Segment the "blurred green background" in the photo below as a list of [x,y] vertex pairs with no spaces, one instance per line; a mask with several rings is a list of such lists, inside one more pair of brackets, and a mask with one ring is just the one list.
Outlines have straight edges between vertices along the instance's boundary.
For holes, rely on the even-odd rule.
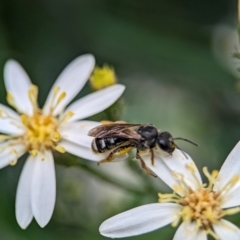
[[[200,144],[198,148],[184,142],[179,142],[178,145],[191,155],[200,169],[206,164],[210,170],[218,169],[240,137],[240,98],[237,86],[239,77],[225,66],[223,61],[228,44],[229,32],[216,30],[237,28],[237,0],[231,0],[127,0],[71,0],[67,1],[47,0],[0,0],[0,66],[1,72],[6,59],[13,58],[18,60],[26,70],[32,80],[40,89],[39,102],[43,103],[51,86],[63,68],[72,60],[79,55],[86,53],[94,53],[98,66],[107,63],[115,67],[119,81],[127,86],[123,99],[123,107],[122,120],[134,123],[152,123],[161,129],[169,131],[176,137],[181,136],[192,140]],[[46,239],[57,240],[70,239],[106,239],[97,232],[101,222],[111,216],[136,206],[157,201],[157,192],[168,188],[159,180],[146,175],[134,161],[101,165],[97,167],[95,163],[65,155],[57,158],[57,201],[53,217],[48,225],[42,230],[34,220],[27,230],[21,230],[15,219],[14,206],[17,183],[24,162],[24,158],[14,167],[8,167],[0,171],[0,239]],[[157,231],[130,239],[171,239],[175,230],[170,227],[166,227]],[[6,103],[5,96],[6,94],[1,73],[0,80],[0,103]],[[87,84],[78,97],[85,95],[92,90]],[[240,227],[240,215],[231,219]]]

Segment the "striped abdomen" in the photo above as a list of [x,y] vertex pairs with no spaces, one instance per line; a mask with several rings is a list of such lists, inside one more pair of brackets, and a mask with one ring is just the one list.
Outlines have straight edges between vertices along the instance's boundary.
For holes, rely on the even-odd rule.
[[108,151],[128,141],[129,140],[125,138],[109,137],[107,138],[95,138],[92,143],[92,148],[95,153],[103,153]]

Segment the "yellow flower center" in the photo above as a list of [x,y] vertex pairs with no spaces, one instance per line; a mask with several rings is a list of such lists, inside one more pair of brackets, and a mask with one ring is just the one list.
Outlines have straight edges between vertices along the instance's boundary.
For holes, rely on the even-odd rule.
[[[17,144],[24,144],[26,151],[33,155],[39,154],[42,160],[44,159],[42,152],[48,149],[54,149],[59,152],[64,153],[65,149],[57,144],[61,141],[61,136],[58,130],[60,124],[68,119],[73,116],[73,112],[68,112],[59,118],[56,117],[52,114],[54,110],[63,99],[65,98],[66,94],[65,92],[59,93],[60,89],[57,87],[54,89],[52,98],[50,102],[51,106],[50,112],[48,115],[44,115],[38,107],[37,101],[38,91],[36,86],[32,85],[29,90],[29,98],[33,107],[34,112],[31,116],[26,114],[22,114],[21,117],[22,125],[19,125],[18,120],[11,116],[5,111],[0,108],[0,118],[5,118],[11,120],[12,124],[15,124],[19,127],[24,128],[24,134],[20,135],[0,135],[0,142],[8,142],[9,144],[3,146],[1,150],[0,146],[0,151],[2,151],[8,147],[10,147],[10,151],[15,151],[16,159],[18,155],[14,148]],[[19,111],[12,95],[8,92],[7,97],[9,104]],[[9,163],[13,166],[17,161],[14,160]]]
[[90,84],[94,91],[99,90],[114,84],[118,81],[117,80],[115,72],[113,68],[107,65],[105,65],[101,68],[102,67],[95,67],[95,68],[90,78]]
[[218,193],[214,192],[207,188],[205,188],[195,191],[190,190],[188,195],[179,200],[183,207],[182,214],[183,221],[184,220],[193,220],[197,222],[199,226],[205,229],[209,227],[212,224],[218,221],[222,216],[221,202],[218,198]]
[[26,127],[26,131],[25,134],[20,137],[26,146],[26,147],[29,151],[36,150],[42,150],[51,148],[52,149],[56,147],[56,143],[60,141],[61,137],[57,130],[58,126],[58,120],[54,117],[50,115],[46,116],[37,111],[35,112],[34,112],[33,116],[21,115],[22,122],[25,127]]
[[[172,202],[180,204],[182,207],[181,211],[178,214],[178,218],[171,225],[176,226],[180,220],[190,222],[195,222],[198,229],[205,230],[209,234],[216,239],[220,239],[213,230],[212,225],[220,220],[223,216],[230,215],[240,212],[240,208],[238,207],[224,210],[222,207],[224,200],[224,196],[228,191],[232,189],[235,184],[240,180],[240,176],[234,176],[225,186],[221,191],[214,191],[213,187],[217,180],[218,171],[214,171],[210,174],[206,167],[202,169],[209,181],[208,185],[204,184],[202,185],[199,183],[198,189],[194,190],[190,187],[188,185],[185,180],[183,175],[178,173],[174,173],[174,175],[179,182],[179,184],[173,188],[183,193],[184,193],[182,197],[175,193],[171,194],[163,194],[159,193],[159,202]],[[191,165],[186,167],[194,174],[195,170]]]

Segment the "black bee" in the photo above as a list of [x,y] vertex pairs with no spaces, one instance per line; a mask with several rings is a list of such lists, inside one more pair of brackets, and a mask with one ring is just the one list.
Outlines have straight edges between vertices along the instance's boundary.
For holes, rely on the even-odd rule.
[[114,122],[116,123],[105,124],[98,126],[94,128],[89,131],[88,135],[94,137],[94,139],[92,142],[92,148],[93,152],[97,153],[101,153],[110,152],[107,158],[100,161],[99,163],[108,162],[112,162],[116,154],[121,154],[125,153],[129,151],[133,148],[137,149],[136,155],[136,159],[140,161],[142,168],[149,174],[156,176],[146,165],[140,154],[143,151],[149,150],[151,154],[151,162],[154,166],[154,148],[159,147],[163,151],[172,156],[173,151],[177,148],[180,148],[175,144],[174,140],[183,140],[188,142],[194,145],[199,146],[193,142],[183,138],[173,138],[169,132],[162,132],[158,130],[155,126],[148,124],[145,125],[141,124],[131,124],[120,122]]

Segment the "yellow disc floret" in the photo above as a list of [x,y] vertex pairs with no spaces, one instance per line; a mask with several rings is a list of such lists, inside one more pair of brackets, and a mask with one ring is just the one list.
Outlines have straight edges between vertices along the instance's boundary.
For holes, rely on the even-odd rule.
[[114,69],[111,67],[107,65],[102,66],[104,67],[95,67],[95,68],[90,78],[90,84],[94,91],[99,90],[112,85],[116,83],[117,81],[116,75]]
[[37,150],[42,150],[51,148],[55,148],[57,142],[59,142],[61,138],[60,134],[57,132],[58,122],[56,118],[52,116],[45,116],[39,112],[35,112],[33,116],[21,115],[22,122],[26,128],[26,130],[25,134],[21,137],[28,150],[39,149]]
[[222,216],[222,212],[221,203],[220,199],[218,199],[218,194],[208,188],[203,188],[201,189],[196,191],[192,191],[190,190],[188,195],[180,199],[180,203],[181,203],[183,207],[182,212],[182,219],[185,221],[190,221],[188,220],[196,221],[198,226],[204,229],[210,228],[212,224],[220,220]]

